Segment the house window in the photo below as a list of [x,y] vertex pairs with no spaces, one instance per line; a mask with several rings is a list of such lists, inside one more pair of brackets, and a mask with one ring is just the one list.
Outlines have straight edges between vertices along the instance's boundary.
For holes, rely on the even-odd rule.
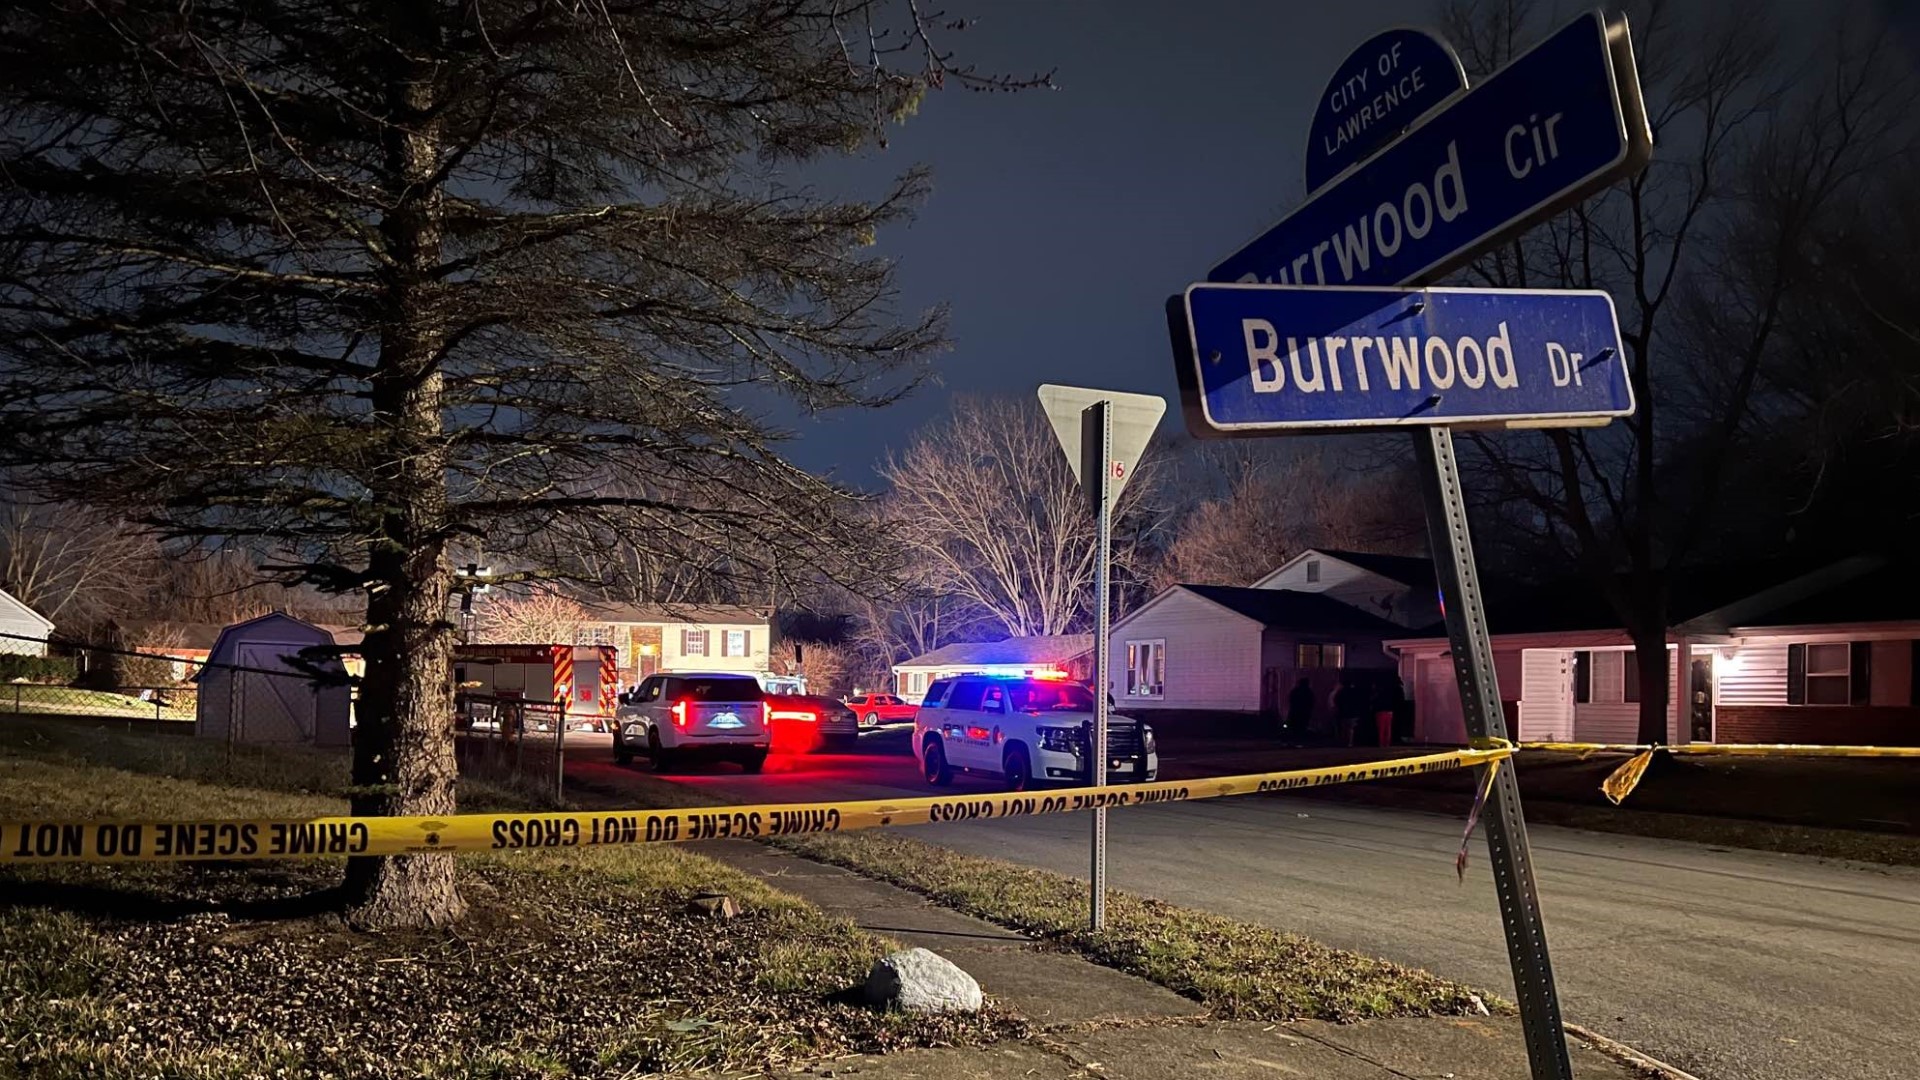
[[1632,650],[1581,650],[1574,653],[1574,699],[1577,704],[1621,704],[1638,703],[1642,697],[1636,652]]
[[591,646],[608,645],[614,644],[614,631],[612,626],[582,624],[576,627],[574,644]]
[[695,656],[704,657],[709,655],[708,648],[709,630],[692,630],[682,629],[682,654],[691,657]]
[[1127,696],[1137,698],[1159,698],[1164,695],[1165,641],[1160,639],[1147,641],[1127,641]]
[[750,632],[746,630],[728,630],[723,632],[722,639],[722,657],[744,657],[749,656]]
[[1296,667],[1302,669],[1327,668],[1335,669],[1344,667],[1344,645],[1340,643],[1323,643],[1301,642],[1296,645]]
[[1867,704],[1871,680],[1870,666],[1871,648],[1869,643],[1827,642],[1788,645],[1788,699],[1791,704],[1838,706]]
[[1306,582],[1311,583],[1318,583],[1321,579],[1321,562],[1317,559],[1310,559],[1305,563]]

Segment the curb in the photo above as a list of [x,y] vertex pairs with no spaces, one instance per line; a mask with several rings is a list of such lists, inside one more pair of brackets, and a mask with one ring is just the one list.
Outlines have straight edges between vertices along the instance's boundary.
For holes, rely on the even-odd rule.
[[1607,1037],[1582,1026],[1567,1022],[1562,1025],[1567,1033],[1590,1043],[1605,1054],[1627,1064],[1646,1071],[1664,1080],[1701,1080],[1694,1075],[1644,1053],[1630,1046]]

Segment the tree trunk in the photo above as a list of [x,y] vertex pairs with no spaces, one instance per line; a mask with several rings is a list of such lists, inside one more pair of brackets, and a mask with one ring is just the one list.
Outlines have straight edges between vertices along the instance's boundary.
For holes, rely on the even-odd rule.
[[[455,812],[457,771],[452,733],[452,627],[448,602],[453,571],[446,555],[447,451],[442,438],[444,384],[438,361],[446,330],[434,286],[442,239],[442,199],[435,179],[439,164],[439,127],[434,115],[433,55],[438,45],[438,17],[432,4],[393,3],[388,25],[399,54],[388,87],[386,162],[393,202],[379,226],[392,260],[383,271],[384,306],[379,356],[370,395],[384,463],[367,494],[381,515],[379,536],[369,554],[368,633],[363,648],[367,664],[354,739],[355,815],[446,815]],[[466,909],[457,889],[454,855],[353,858],[346,875],[350,923],[372,929],[445,924],[459,919]]]
[[1670,740],[1667,715],[1670,695],[1668,651],[1666,645],[1666,629],[1663,618],[1657,625],[1637,626],[1633,635],[1635,646],[1635,660],[1639,676],[1639,709],[1636,741],[1643,744],[1667,744]]

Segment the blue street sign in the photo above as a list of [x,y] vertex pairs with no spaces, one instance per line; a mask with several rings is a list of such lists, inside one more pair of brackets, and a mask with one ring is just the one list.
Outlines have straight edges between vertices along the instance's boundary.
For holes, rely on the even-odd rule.
[[1170,315],[1189,327],[1186,341],[1176,341],[1183,396],[1201,415],[1188,417],[1189,430],[1219,433],[1260,433],[1299,428],[1378,427],[1437,424],[1486,426],[1601,423],[1634,410],[1612,299],[1602,291],[1356,288],[1198,284],[1170,302]]
[[1429,281],[1491,245],[1644,164],[1652,148],[1624,23],[1615,35],[1598,11],[1581,17],[1475,87],[1435,110],[1398,140],[1323,190],[1209,273],[1208,281],[1309,285],[1399,285]]
[[1306,189],[1312,193],[1383,146],[1416,121],[1466,87],[1465,74],[1452,47],[1438,37],[1418,29],[1398,27],[1380,33],[1354,50],[1335,72],[1322,95],[1311,123],[1305,160]]

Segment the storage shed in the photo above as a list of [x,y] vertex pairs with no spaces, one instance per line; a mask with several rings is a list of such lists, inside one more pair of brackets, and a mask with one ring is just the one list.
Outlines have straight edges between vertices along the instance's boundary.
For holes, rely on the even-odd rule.
[[224,627],[195,679],[198,685],[196,735],[246,743],[304,743],[322,746],[347,746],[351,740],[351,694],[342,663],[326,653],[311,654],[321,659],[301,661],[304,650],[334,650],[336,637],[328,630],[283,613],[274,613]]

